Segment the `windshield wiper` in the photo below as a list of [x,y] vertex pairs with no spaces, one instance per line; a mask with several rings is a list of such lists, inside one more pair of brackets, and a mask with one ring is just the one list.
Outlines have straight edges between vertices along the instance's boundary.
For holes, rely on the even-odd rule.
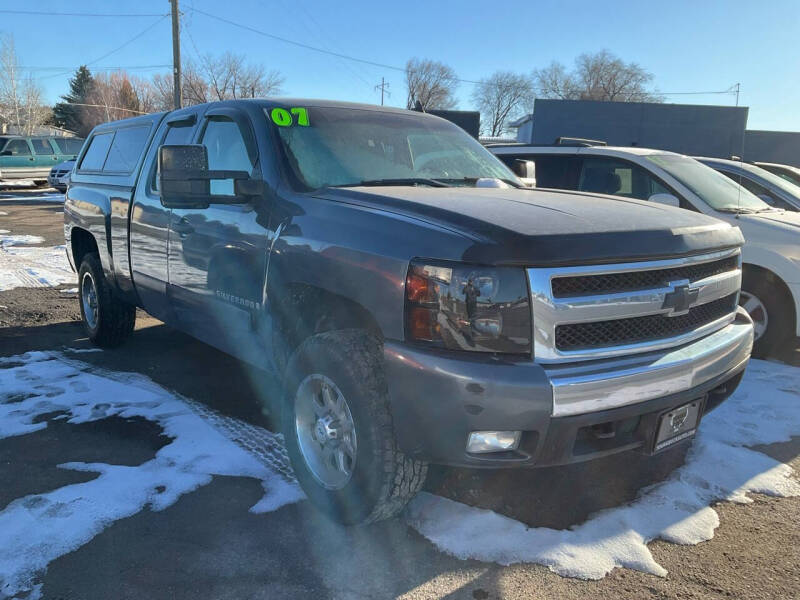
[[716,209],[717,211],[725,213],[738,214],[753,214],[757,212],[756,210],[748,208],[740,207],[721,207]]
[[402,186],[425,185],[433,187],[452,187],[446,182],[434,179],[426,178],[385,178],[387,179],[364,180],[363,181],[337,185],[330,187],[346,187],[369,186]]

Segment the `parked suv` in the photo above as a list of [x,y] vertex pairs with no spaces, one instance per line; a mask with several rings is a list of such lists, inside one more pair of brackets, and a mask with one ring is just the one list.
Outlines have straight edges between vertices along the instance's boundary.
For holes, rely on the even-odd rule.
[[771,206],[790,211],[800,211],[800,187],[775,174],[755,165],[739,161],[715,158],[695,157],[699,161],[726,176],[752,193]]
[[429,462],[472,467],[527,467],[574,463],[628,450],[656,453],[692,437],[701,418],[734,391],[750,358],[752,321],[737,305],[741,278],[739,229],[704,215],[639,201],[624,203],[601,195],[525,189],[507,168],[458,126],[430,114],[321,100],[229,100],[97,126],[79,157],[64,203],[67,254],[78,272],[80,310],[88,337],[101,346],[119,345],[133,330],[137,306],[188,334],[277,375],[284,390],[272,397],[297,479],[313,504],[344,523],[368,522],[394,515],[421,488]]
[[741,302],[754,320],[756,339],[753,355],[764,358],[789,335],[800,335],[800,219],[800,214],[773,208],[741,186],[692,158],[671,152],[634,147],[606,147],[529,146],[517,144],[490,147],[492,151],[508,165],[517,160],[535,161],[537,183],[540,187],[605,193],[628,199],[639,199],[675,205],[721,219],[741,228],[746,241],[743,251],[743,278]]
[[31,180],[37,185],[45,185],[49,174],[53,166],[69,159],[74,159],[80,151],[84,140],[80,138],[58,137],[40,137],[0,136],[0,183],[24,180]]

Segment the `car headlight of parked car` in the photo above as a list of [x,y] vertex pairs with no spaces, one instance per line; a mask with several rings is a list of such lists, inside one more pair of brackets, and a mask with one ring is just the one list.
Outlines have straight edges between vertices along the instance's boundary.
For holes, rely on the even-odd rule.
[[525,269],[510,267],[488,267],[423,260],[411,262],[406,280],[406,335],[408,340],[448,349],[497,353],[531,355],[532,320]]

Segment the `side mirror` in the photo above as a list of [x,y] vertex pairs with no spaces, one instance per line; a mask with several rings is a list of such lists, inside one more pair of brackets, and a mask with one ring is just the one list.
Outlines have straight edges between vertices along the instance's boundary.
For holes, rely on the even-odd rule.
[[11,156],[13,155],[12,151],[8,150],[3,150],[5,151],[0,152],[0,156]]
[[[252,179],[247,171],[220,170],[209,170],[207,150],[204,145],[164,145],[159,148],[158,162],[159,168],[159,182],[162,204],[168,208],[206,208],[211,204],[240,204],[248,202],[250,197],[260,195],[263,191],[262,182]],[[225,182],[230,181],[230,185],[220,185],[227,193],[212,193],[211,181]]]
[[536,173],[535,161],[520,159],[515,159],[512,165],[512,170],[518,177],[526,179],[535,179]]
[[648,199],[648,201],[663,204],[669,206],[676,207],[680,208],[680,200],[675,196],[671,194],[667,193],[657,193],[652,195]]
[[536,169],[534,161],[521,159],[515,159],[512,165],[512,170],[527,187],[536,187]]

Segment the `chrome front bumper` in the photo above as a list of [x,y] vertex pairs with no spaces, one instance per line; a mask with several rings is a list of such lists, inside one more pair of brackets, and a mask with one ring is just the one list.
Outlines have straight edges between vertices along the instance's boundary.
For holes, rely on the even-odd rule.
[[691,389],[725,373],[734,374],[744,368],[749,360],[753,341],[752,321],[743,309],[739,308],[732,323],[706,337],[666,351],[653,352],[620,358],[556,365],[543,365],[553,388],[553,417],[583,414],[625,406]]

